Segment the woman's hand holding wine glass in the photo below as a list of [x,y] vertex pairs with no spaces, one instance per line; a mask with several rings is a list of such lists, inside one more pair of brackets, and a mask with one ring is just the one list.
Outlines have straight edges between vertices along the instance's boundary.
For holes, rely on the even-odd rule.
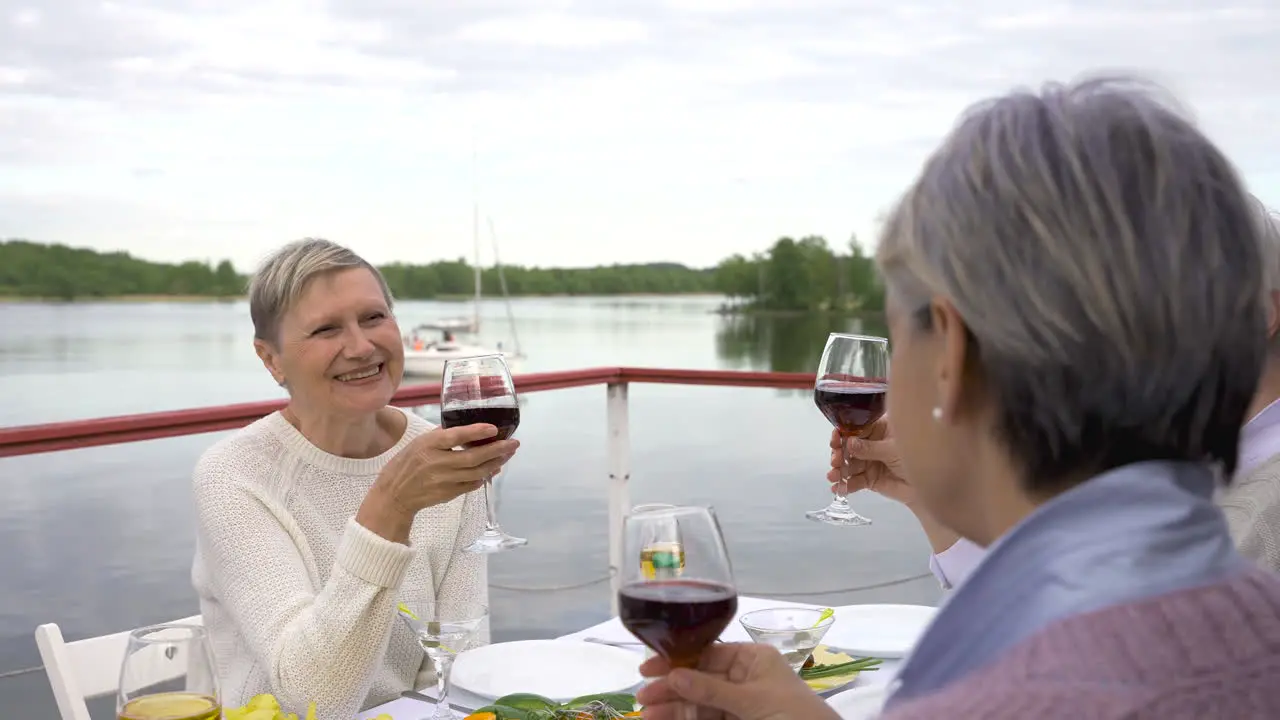
[[644,677],[658,678],[637,692],[637,700],[644,706],[645,718],[649,720],[685,720],[691,716],[690,709],[694,709],[698,718],[736,718],[740,720],[776,720],[788,718],[839,718],[834,710],[802,680],[778,651],[770,645],[745,643],[715,644],[704,652],[697,670],[675,669],[662,657],[650,659],[639,668]]
[[882,417],[870,426],[857,438],[843,436],[839,430],[833,430],[830,441],[831,453],[830,468],[827,479],[833,486],[833,492],[839,491],[836,485],[842,482],[849,493],[861,490],[870,490],[909,506],[916,501],[915,491],[905,479],[902,461],[890,432],[887,418]]
[[[885,414],[889,357],[886,338],[838,333],[830,333],[815,378],[814,395],[815,404],[842,438],[861,437]],[[823,509],[806,513],[807,519],[838,526],[867,526],[871,521],[855,512],[846,499],[847,485],[838,481],[834,488],[835,498]],[[835,447],[841,456],[840,469],[845,468],[843,443],[836,443]]]
[[831,469],[826,476],[836,494],[843,487],[849,492],[867,489],[902,503],[917,517],[935,552],[941,552],[951,547],[959,538],[958,534],[939,523],[917,503],[916,492],[907,480],[900,456],[890,431],[887,416],[878,420],[858,438],[842,437],[838,430],[833,431],[830,442],[831,452]]

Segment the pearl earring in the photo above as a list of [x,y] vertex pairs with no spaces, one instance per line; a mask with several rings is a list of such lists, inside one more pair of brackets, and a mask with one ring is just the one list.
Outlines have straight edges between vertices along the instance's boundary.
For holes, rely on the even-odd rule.
[[943,416],[943,412],[940,406],[935,406],[932,410],[932,417],[935,422],[941,420]]

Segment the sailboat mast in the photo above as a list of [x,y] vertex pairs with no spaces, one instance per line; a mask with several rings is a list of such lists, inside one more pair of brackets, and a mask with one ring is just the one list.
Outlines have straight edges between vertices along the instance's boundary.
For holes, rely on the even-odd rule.
[[472,135],[472,173],[473,219],[474,276],[473,332],[479,333],[480,321],[480,308],[482,287],[482,273],[480,261],[479,216],[478,202],[477,157],[474,129]]

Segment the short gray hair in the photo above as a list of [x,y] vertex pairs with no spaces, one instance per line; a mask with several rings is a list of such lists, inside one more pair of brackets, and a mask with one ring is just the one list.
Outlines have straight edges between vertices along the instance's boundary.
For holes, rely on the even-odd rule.
[[1257,201],[1257,207],[1262,227],[1263,244],[1262,249],[1264,267],[1267,273],[1267,289],[1274,291],[1280,291],[1280,214]]
[[[1269,311],[1272,306],[1270,296],[1271,292],[1280,292],[1280,215],[1266,206],[1260,201],[1255,201],[1261,228],[1263,265],[1266,275],[1267,302],[1265,306]],[[1269,337],[1269,348],[1273,356],[1280,355],[1280,333]]]
[[913,315],[918,329],[929,330],[931,297],[947,298],[966,323],[974,367],[991,390],[998,409],[996,433],[1022,471],[1029,491],[1051,492],[1106,469],[1142,460],[1173,459],[1220,462],[1228,475],[1235,471],[1240,427],[1261,373],[1265,349],[1264,276],[1256,209],[1231,163],[1157,88],[1137,80],[1103,78],[1016,92],[973,106],[927,163],[884,224],[877,257],[894,304]]
[[389,309],[394,303],[388,284],[378,269],[349,249],[328,240],[317,238],[307,238],[284,245],[265,259],[250,281],[248,291],[251,316],[254,326],[256,338],[273,343],[277,342],[281,319],[306,288],[307,284],[315,277],[344,269],[363,268],[369,270],[378,281]]

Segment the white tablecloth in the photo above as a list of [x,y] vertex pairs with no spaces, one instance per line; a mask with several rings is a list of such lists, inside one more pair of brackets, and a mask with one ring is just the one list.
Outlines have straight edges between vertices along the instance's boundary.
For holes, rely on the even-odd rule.
[[[378,706],[367,711],[358,716],[360,720],[368,720],[384,713],[389,714],[396,720],[418,720],[434,712],[434,707],[418,700],[400,698]],[[577,632],[557,638],[568,641],[578,641],[588,636],[607,640],[630,641],[635,640],[616,617],[609,620]],[[885,660],[878,671],[862,673],[854,686],[886,684],[894,677],[900,664],[899,660]],[[738,607],[738,616],[759,609],[770,607],[790,606],[812,608],[821,606],[810,604],[741,596]],[[450,691],[450,703],[470,710],[489,704],[489,700],[477,697],[455,688]],[[721,636],[726,642],[750,641],[745,631],[735,619]],[[844,606],[835,608],[837,623],[841,610],[857,606]],[[421,689],[424,693],[434,697],[434,687]],[[637,646],[634,651],[639,655],[643,653],[643,648]]]

